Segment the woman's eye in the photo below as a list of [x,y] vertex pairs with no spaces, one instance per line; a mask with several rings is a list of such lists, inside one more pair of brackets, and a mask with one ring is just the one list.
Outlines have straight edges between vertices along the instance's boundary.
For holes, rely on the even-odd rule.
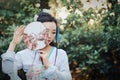
[[56,34],[56,32],[53,32],[53,34]]

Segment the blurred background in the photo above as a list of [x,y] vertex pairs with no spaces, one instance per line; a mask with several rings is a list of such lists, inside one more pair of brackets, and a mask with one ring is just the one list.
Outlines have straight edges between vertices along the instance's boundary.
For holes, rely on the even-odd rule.
[[[7,49],[9,44],[12,39],[14,29],[18,26],[23,25],[25,25],[32,21],[34,21],[34,15],[38,13],[39,12],[43,11],[51,13],[58,21],[60,29],[61,40],[59,42],[59,48],[60,48],[64,49],[67,53],[69,58],[69,63],[71,72],[73,79],[74,80],[120,80],[120,0],[13,0],[0,0],[0,55],[4,53]],[[0,67],[0,80],[8,80],[9,77],[6,77],[6,74],[2,73],[1,66]],[[15,51],[17,51],[16,52],[25,48],[23,42],[20,42],[23,44],[18,45]],[[0,66],[1,64],[1,57],[0,59]]]

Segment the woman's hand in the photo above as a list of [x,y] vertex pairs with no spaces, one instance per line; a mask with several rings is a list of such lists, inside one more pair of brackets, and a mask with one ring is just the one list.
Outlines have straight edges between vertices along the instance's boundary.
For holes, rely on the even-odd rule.
[[46,69],[48,68],[50,64],[48,58],[48,53],[47,53],[43,51],[38,52],[40,53],[40,57],[39,58]]
[[12,41],[14,45],[16,45],[20,43],[23,37],[24,28],[26,27],[23,26],[19,26],[21,27],[17,27],[14,32],[13,39]]
[[23,37],[24,28],[26,27],[23,26],[19,26],[21,27],[17,27],[14,31],[13,39],[10,44],[8,50],[9,51],[14,51],[14,50],[16,46],[16,45],[20,43]]

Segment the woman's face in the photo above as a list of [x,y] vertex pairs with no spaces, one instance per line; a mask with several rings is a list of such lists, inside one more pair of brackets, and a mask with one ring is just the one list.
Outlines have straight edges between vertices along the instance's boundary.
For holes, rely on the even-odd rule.
[[49,44],[53,41],[56,35],[56,27],[57,27],[55,22],[44,22],[43,24],[47,29],[48,33],[48,37],[47,42]]

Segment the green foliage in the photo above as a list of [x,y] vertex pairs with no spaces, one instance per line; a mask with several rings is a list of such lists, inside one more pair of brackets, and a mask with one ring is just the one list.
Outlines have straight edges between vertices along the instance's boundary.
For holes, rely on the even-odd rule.
[[[115,16],[113,16],[110,18],[111,17],[107,15],[111,15],[110,14],[108,10],[107,14],[105,9],[102,9],[96,12],[96,10],[94,10],[91,8],[90,8],[86,11],[85,12],[82,8],[74,6],[80,4],[80,2],[78,3],[79,0],[72,2],[74,0],[62,0],[63,4],[70,12],[66,19],[66,24],[64,23],[65,28],[62,35],[63,35],[62,39],[60,43],[60,47],[64,48],[67,52],[69,57],[70,66],[71,70],[76,70],[73,68],[79,68],[81,72],[81,76],[82,75],[85,75],[83,73],[88,74],[94,76],[104,75],[110,72],[109,70],[115,65],[112,60],[113,55],[111,56],[113,50],[115,51],[115,55],[118,55],[119,57],[120,47],[120,24],[119,26],[120,20],[119,13],[120,9],[118,5],[114,5],[114,8],[110,11],[115,12]],[[83,13],[82,14],[84,16],[80,16],[82,15],[78,13],[76,13],[76,10],[78,10]],[[89,21],[91,20],[96,21],[92,23],[94,24],[89,24]],[[117,58],[118,62],[120,59],[120,58]],[[113,64],[108,64],[110,63],[113,63]],[[96,73],[93,75],[91,74]],[[110,60],[107,59],[109,58]],[[103,24],[104,22],[104,26]],[[90,75],[89,77],[91,77]],[[115,7],[116,6],[118,7]],[[116,24],[118,25],[115,25]],[[116,27],[113,27],[114,26]]]
[[120,26],[115,26],[117,27],[110,26],[112,27],[108,27],[107,30],[108,32],[105,34],[110,36],[107,36],[108,40],[108,45],[109,49],[114,49],[116,51],[114,52],[120,51],[120,43],[119,45],[120,41]]
[[120,12],[120,4],[117,3],[117,0],[107,0],[111,2],[112,6],[112,7],[107,10],[109,10],[106,16],[103,18],[102,23],[106,26],[119,26],[120,24],[120,14],[119,16]]
[[[18,26],[23,25],[25,25],[32,21],[33,21],[34,15],[39,12],[40,12],[40,9],[34,5],[39,2],[38,1],[38,0],[37,1],[29,0],[14,0],[14,4],[12,0],[12,3],[11,0],[6,2],[5,1],[1,1],[0,4],[0,29],[1,27],[0,32],[0,53],[6,52],[5,51],[8,47],[8,45],[12,39],[14,29]],[[25,48],[22,46],[20,46],[24,44],[21,44],[16,50],[19,50]],[[7,6],[2,6],[5,5]]]
[[[83,26],[78,26],[80,25],[74,24],[74,25],[70,27],[71,26],[66,26],[63,36],[64,36],[60,44],[62,45],[60,46],[64,46],[64,48],[67,52],[69,54],[70,64],[72,68],[72,66],[74,61],[77,62],[78,65],[77,65],[79,68],[85,70],[83,71],[88,71],[90,69],[99,69],[104,67],[99,65],[107,65],[104,63],[104,59],[101,58],[100,53],[105,52],[107,52],[107,45],[105,41],[106,41],[103,30],[105,28],[102,26],[94,25],[94,27],[92,26],[94,28],[90,29],[88,28],[91,26],[85,25],[85,22]],[[101,72],[103,72],[102,69]]]

